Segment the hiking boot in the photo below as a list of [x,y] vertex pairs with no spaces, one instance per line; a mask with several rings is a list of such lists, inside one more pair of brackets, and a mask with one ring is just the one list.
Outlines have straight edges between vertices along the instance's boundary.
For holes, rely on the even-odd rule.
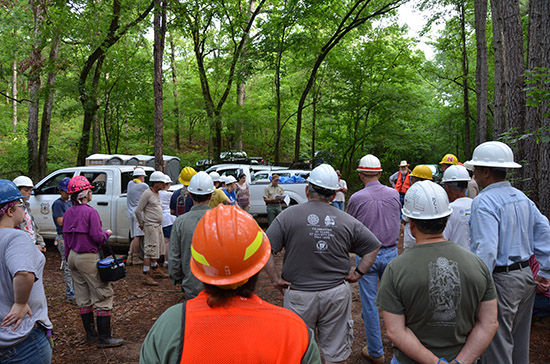
[[368,353],[368,349],[366,345],[362,350],[362,354],[366,359],[375,364],[383,364],[385,363],[385,359],[384,355],[383,355],[379,357],[373,357]]
[[159,283],[155,281],[152,277],[147,274],[143,274],[142,283],[143,285],[154,286],[158,286],[159,284]]
[[169,278],[169,275],[165,273],[163,273],[160,269],[156,268],[158,269],[153,269],[151,272],[151,277],[159,279],[162,279]]
[[140,259],[138,254],[134,254],[132,258],[132,263],[134,266],[139,265],[143,265],[144,261],[141,259]]
[[97,316],[97,325],[99,337],[98,336],[98,341],[96,346],[100,348],[116,347],[122,345],[124,341],[123,339],[116,339],[111,336],[111,328],[110,324],[111,316]]
[[95,328],[94,317],[93,312],[90,312],[85,314],[81,314],[81,318],[86,332],[86,337],[85,342],[88,343],[92,343],[96,341],[98,337],[98,333]]

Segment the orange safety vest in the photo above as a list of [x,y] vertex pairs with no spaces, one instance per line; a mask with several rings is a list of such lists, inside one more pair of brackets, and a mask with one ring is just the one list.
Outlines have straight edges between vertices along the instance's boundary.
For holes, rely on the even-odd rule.
[[182,330],[182,336],[180,340],[181,356],[180,364],[221,363],[237,363],[241,364],[256,363],[299,364],[308,349],[309,341],[309,332],[303,320],[297,315],[289,310],[267,303],[254,294],[249,298],[239,297],[233,297],[227,306],[213,308],[207,305],[208,294],[203,290],[197,297],[186,302],[183,307]]
[[409,174],[409,171],[405,177],[405,179],[403,182],[401,171],[399,171],[399,173],[395,188],[400,194],[405,194],[410,187],[411,186]]

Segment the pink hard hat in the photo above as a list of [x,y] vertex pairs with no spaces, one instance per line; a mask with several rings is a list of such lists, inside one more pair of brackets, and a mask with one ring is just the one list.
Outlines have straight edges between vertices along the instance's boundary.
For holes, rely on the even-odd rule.
[[87,178],[83,176],[74,176],[69,182],[69,183],[67,191],[69,194],[76,193],[87,189],[91,189],[92,187]]

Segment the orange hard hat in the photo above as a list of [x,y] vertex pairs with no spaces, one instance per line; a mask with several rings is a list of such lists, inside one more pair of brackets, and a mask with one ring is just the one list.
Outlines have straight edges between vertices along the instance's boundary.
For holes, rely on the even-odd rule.
[[229,286],[245,281],[260,271],[266,264],[271,254],[271,248],[268,238],[251,215],[237,207],[220,204],[215,208],[207,211],[198,224],[194,232],[191,249],[192,255],[190,266],[192,272],[196,278],[205,283],[220,286]]

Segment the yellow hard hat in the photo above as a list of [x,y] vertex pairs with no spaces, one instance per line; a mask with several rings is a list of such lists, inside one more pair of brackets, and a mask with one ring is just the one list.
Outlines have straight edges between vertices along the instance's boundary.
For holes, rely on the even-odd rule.
[[197,173],[192,167],[186,166],[181,171],[178,180],[182,185],[188,186],[192,177]]
[[458,159],[455,155],[451,154],[446,154],[442,159],[440,163],[439,164],[457,165],[459,163]]
[[428,166],[424,165],[417,165],[413,170],[410,176],[427,180],[432,180],[432,172],[430,168]]

